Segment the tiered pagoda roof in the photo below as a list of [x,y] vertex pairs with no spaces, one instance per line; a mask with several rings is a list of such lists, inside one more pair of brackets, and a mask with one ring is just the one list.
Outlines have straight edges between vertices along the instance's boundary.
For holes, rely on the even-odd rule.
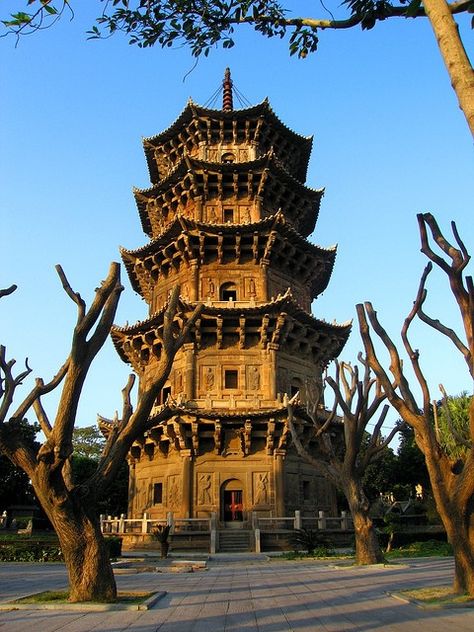
[[[241,349],[256,347],[265,349],[270,345],[278,345],[281,350],[311,359],[315,364],[326,364],[330,359],[340,354],[350,332],[351,323],[333,324],[317,319],[299,307],[289,292],[268,303],[250,307],[228,307],[205,305],[199,319],[192,330],[190,342],[194,342],[197,349],[212,346],[220,349],[234,345]],[[137,370],[147,364],[152,356],[159,358],[161,353],[163,320],[166,306],[149,318],[128,327],[113,327],[111,334],[113,342],[123,361],[129,363]],[[181,300],[178,318],[186,320],[193,311],[196,304]]]
[[143,141],[151,182],[158,183],[170,169],[181,161],[183,157],[197,151],[200,144],[211,146],[220,143],[231,142],[235,145],[244,144],[256,144],[263,155],[272,148],[280,160],[286,164],[290,172],[302,182],[306,179],[307,167],[312,145],[312,137],[304,137],[291,130],[274,113],[266,98],[262,103],[246,109],[225,111],[206,108],[198,105],[190,100],[175,122],[166,130],[154,136],[146,138]]
[[332,271],[336,254],[336,247],[322,248],[311,243],[296,231],[280,211],[255,223],[243,224],[211,224],[197,221],[180,216],[175,219],[160,236],[142,247],[134,250],[121,249],[121,254],[133,288],[147,300],[151,301],[153,289],[159,277],[168,272],[171,266],[178,268],[185,263],[196,259],[203,265],[208,260],[224,263],[231,261],[239,262],[253,260],[256,264],[265,261],[288,273],[310,289],[311,298],[315,298],[327,288]]
[[148,189],[135,189],[134,193],[143,229],[148,236],[155,237],[162,233],[166,225],[178,214],[191,215],[194,207],[194,199],[205,201],[230,198],[236,200],[254,201],[257,197],[261,200],[262,214],[272,214],[279,208],[284,209],[285,215],[302,235],[307,236],[314,230],[324,190],[308,188],[287,170],[274,151],[270,151],[257,160],[231,163],[209,162],[186,156],[161,180]]

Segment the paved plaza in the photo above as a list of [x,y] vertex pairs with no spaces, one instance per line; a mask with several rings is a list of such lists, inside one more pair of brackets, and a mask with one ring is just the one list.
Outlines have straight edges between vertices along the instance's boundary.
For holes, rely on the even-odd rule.
[[[0,632],[85,632],[90,630],[108,632],[225,632],[229,631],[254,632],[285,632],[289,631],[354,632],[376,631],[393,632],[419,632],[474,631],[474,609],[466,608],[428,610],[394,599],[388,592],[416,586],[450,583],[453,572],[453,559],[410,560],[395,567],[337,568],[325,562],[312,562],[253,559],[219,558],[208,562],[208,570],[191,573],[151,572],[117,575],[118,589],[166,591],[166,595],[149,611],[114,611],[110,612],[17,610],[0,611]],[[7,598],[47,589],[60,588],[66,586],[66,574],[63,565],[2,564],[0,568],[0,592],[2,601]]]

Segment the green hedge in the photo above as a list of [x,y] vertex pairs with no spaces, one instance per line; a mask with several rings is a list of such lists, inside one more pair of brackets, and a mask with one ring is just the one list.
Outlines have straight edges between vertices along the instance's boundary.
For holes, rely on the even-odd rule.
[[[0,561],[5,562],[63,562],[64,559],[58,542],[49,540],[31,540],[23,539],[7,540],[0,540]],[[122,539],[117,537],[106,537],[105,541],[108,548],[110,557],[115,558],[121,556]]]
[[0,543],[0,561],[9,562],[52,562],[63,561],[63,557],[62,552],[58,544],[43,542],[17,542],[13,543]]

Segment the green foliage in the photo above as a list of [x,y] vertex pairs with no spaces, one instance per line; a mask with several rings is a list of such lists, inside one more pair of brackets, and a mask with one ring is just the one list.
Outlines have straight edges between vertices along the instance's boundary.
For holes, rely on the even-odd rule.
[[456,396],[449,396],[438,405],[438,418],[439,438],[441,445],[448,456],[454,460],[460,459],[464,461],[471,446],[470,428],[469,421],[469,409],[471,401],[471,396],[464,392]]
[[411,557],[446,556],[452,556],[453,552],[452,547],[449,543],[435,540],[429,540],[425,541],[419,541],[394,549],[385,555],[390,558]]
[[284,553],[276,559],[283,558],[289,560],[294,560],[312,558],[344,557],[348,557],[343,555],[342,556],[337,553],[332,549],[325,546],[317,546],[311,553],[307,552],[299,551],[289,551]]
[[350,9],[351,15],[357,17],[360,22],[362,29],[368,30],[374,27],[377,21],[385,19],[393,14],[393,3],[382,0],[344,0],[343,3]]
[[[101,514],[117,516],[127,512],[128,500],[128,487],[129,471],[127,463],[125,462],[121,464],[116,476],[107,489],[106,496],[98,500],[98,512]],[[71,461],[74,483],[79,486],[83,484],[87,485],[87,482],[97,469],[98,460],[83,456],[77,456],[73,455]]]
[[122,538],[114,536],[107,536],[104,538],[109,554],[109,558],[116,558],[121,556],[122,550]]
[[[105,442],[104,437],[95,425],[82,428],[75,428],[73,434],[73,441],[74,451],[71,462],[74,483],[79,486],[85,484],[96,471]],[[128,498],[128,466],[125,461],[121,466],[115,478],[107,490],[106,496],[98,501],[98,511],[102,514],[116,516],[127,512]]]
[[73,435],[74,456],[93,458],[98,459],[101,455],[105,442],[104,436],[96,426],[81,427],[74,428]]
[[411,496],[415,496],[415,486],[421,484],[424,490],[431,490],[429,478],[425,462],[424,456],[416,444],[413,429],[405,424],[400,431],[400,440],[394,474],[398,487],[401,490],[403,486],[408,486],[411,491]]
[[397,458],[392,449],[388,447],[382,450],[376,459],[370,463],[365,470],[363,480],[363,488],[368,500],[372,503],[380,497],[380,493],[388,492],[392,490],[397,481],[396,473],[397,467]]
[[34,541],[30,542],[26,541],[16,541],[11,543],[5,542],[0,543],[0,561],[5,562],[60,562],[64,561],[61,549],[57,543],[50,543],[43,541]]
[[[289,34],[289,53],[303,58],[318,48],[318,28],[330,28],[334,21],[338,28],[348,28],[358,25],[367,30],[373,28],[377,22],[395,16],[413,18],[425,15],[421,0],[342,0],[349,15],[343,20],[320,19],[316,16],[294,17],[291,3],[287,3],[288,8],[276,0],[161,0],[100,0],[105,7],[88,33],[90,39],[107,37],[117,32],[122,32],[129,36],[129,43],[144,47],[150,47],[157,44],[164,48],[184,45],[188,46],[195,57],[208,55],[211,49],[219,45],[226,49],[234,46],[235,27],[246,24],[266,37],[283,38]],[[12,33],[18,36],[51,26],[68,9],[73,17],[71,0],[22,0],[28,10],[10,14],[9,19],[2,22],[6,30],[5,34]],[[461,10],[474,12],[474,0]]]
[[170,530],[171,529],[170,525],[163,525],[159,524],[151,530],[154,539],[155,539],[161,543],[167,543],[169,538]]
[[327,538],[320,531],[304,528],[300,529],[295,529],[292,535],[291,541],[293,546],[307,551],[309,555],[315,555],[315,551],[318,549],[328,550],[329,542]]
[[[29,478],[21,469],[14,466],[6,456],[0,455],[0,512],[12,505],[25,504],[34,504],[36,500]],[[38,424],[29,424],[27,420],[11,420],[3,424],[3,430],[4,436],[11,437],[21,437],[30,445],[34,448],[38,448],[39,444],[35,439],[37,433],[40,429]]]

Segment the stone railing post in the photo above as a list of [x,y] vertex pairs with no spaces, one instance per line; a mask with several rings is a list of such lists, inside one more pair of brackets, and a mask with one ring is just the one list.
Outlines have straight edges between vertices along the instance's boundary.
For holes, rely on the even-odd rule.
[[319,511],[318,514],[318,529],[322,530],[326,530],[326,519],[325,512],[323,511]]
[[261,533],[259,528],[258,527],[254,529],[255,545],[255,553],[261,553]]
[[105,533],[105,518],[106,518],[104,514],[100,514],[99,521],[100,519],[100,524],[101,532],[104,533]]
[[294,527],[294,529],[300,530],[302,528],[301,511],[299,510],[295,510]]
[[257,512],[253,511],[252,514],[252,529],[254,530],[258,528],[258,516]]
[[148,532],[148,515],[145,511],[143,514],[142,522],[142,526],[141,530],[142,534],[147,534]]
[[173,533],[175,524],[174,521],[174,516],[172,511],[170,511],[168,512],[167,513],[166,523],[169,527],[170,525],[170,533]]
[[341,530],[348,530],[349,528],[349,521],[348,516],[346,511],[341,511]]
[[211,512],[210,517],[209,523],[210,533],[210,554],[216,554],[218,544],[217,539],[217,517],[216,512]]
[[119,524],[119,533],[125,533],[125,524],[126,514],[122,514],[120,515]]

